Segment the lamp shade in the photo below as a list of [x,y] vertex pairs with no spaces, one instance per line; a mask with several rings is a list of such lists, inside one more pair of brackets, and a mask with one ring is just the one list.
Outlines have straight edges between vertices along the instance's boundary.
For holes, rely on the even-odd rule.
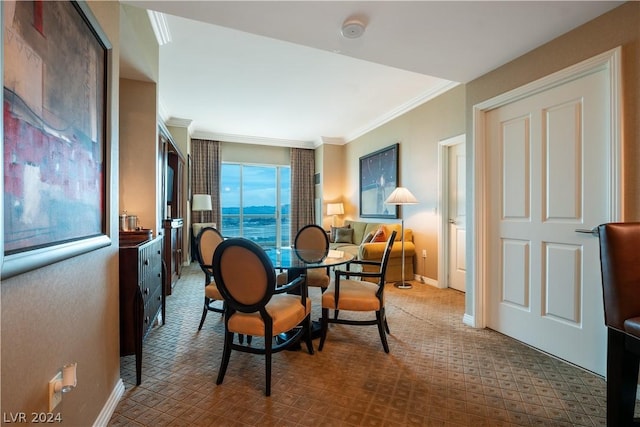
[[327,206],[327,215],[340,215],[344,214],[344,210],[343,203],[329,203]]
[[192,202],[192,211],[207,211],[212,210],[212,205],[211,196],[207,194],[194,194]]
[[403,187],[397,187],[390,195],[385,201],[386,204],[396,205],[417,204],[418,200],[415,197],[407,188]]

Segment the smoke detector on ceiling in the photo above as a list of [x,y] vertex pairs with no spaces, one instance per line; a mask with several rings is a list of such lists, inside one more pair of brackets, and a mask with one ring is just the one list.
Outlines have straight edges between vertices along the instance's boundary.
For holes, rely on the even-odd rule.
[[355,19],[351,19],[344,22],[341,30],[341,34],[346,38],[354,39],[361,37],[365,30],[365,25],[362,21]]

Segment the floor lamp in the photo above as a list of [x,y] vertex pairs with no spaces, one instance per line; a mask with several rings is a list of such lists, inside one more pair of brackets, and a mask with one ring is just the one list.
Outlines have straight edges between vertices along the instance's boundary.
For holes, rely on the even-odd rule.
[[200,211],[200,223],[202,223],[203,215],[202,211],[212,211],[212,205],[211,196],[208,194],[194,194],[192,201],[192,212]]
[[[417,204],[418,202],[414,195],[406,188],[402,187],[397,187],[385,201],[385,204],[396,205],[400,205]],[[401,234],[402,256],[402,281],[395,284],[396,287],[400,289],[411,289],[413,285],[405,282],[405,262],[404,239],[404,220],[402,216],[401,221]]]

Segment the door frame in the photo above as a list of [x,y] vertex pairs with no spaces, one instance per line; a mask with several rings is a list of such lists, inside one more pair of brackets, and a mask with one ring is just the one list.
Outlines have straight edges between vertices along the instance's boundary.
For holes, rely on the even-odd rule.
[[[438,167],[439,173],[438,196],[438,204],[439,220],[437,240],[438,248],[438,267],[437,271],[438,277],[438,288],[448,288],[448,282],[447,280],[449,268],[449,225],[448,221],[449,215],[449,147],[462,143],[466,143],[466,134],[462,134],[438,141]],[[468,283],[466,280],[465,287]]]
[[467,226],[467,255],[468,265],[466,281],[467,296],[472,289],[471,298],[467,297],[467,307],[463,323],[478,328],[486,327],[488,277],[487,252],[490,247],[489,242],[488,217],[486,199],[489,192],[489,181],[485,178],[487,143],[485,139],[486,125],[486,114],[491,110],[561,85],[597,71],[604,70],[608,71],[611,112],[610,119],[610,162],[608,166],[611,184],[609,189],[610,207],[610,218],[614,221],[621,221],[623,209],[621,196],[623,188],[622,176],[621,89],[621,47],[617,47],[579,63],[473,106],[473,137],[467,153],[467,166],[471,168],[472,173],[468,174],[467,180],[470,193],[471,207],[468,211]]

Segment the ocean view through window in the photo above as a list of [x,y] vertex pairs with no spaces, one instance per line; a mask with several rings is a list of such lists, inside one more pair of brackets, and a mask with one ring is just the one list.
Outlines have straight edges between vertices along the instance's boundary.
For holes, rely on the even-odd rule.
[[231,163],[222,163],[220,189],[222,218],[221,231],[225,237],[245,237],[259,244],[265,248],[281,247],[290,245],[290,209],[291,177],[290,166],[254,165]]

